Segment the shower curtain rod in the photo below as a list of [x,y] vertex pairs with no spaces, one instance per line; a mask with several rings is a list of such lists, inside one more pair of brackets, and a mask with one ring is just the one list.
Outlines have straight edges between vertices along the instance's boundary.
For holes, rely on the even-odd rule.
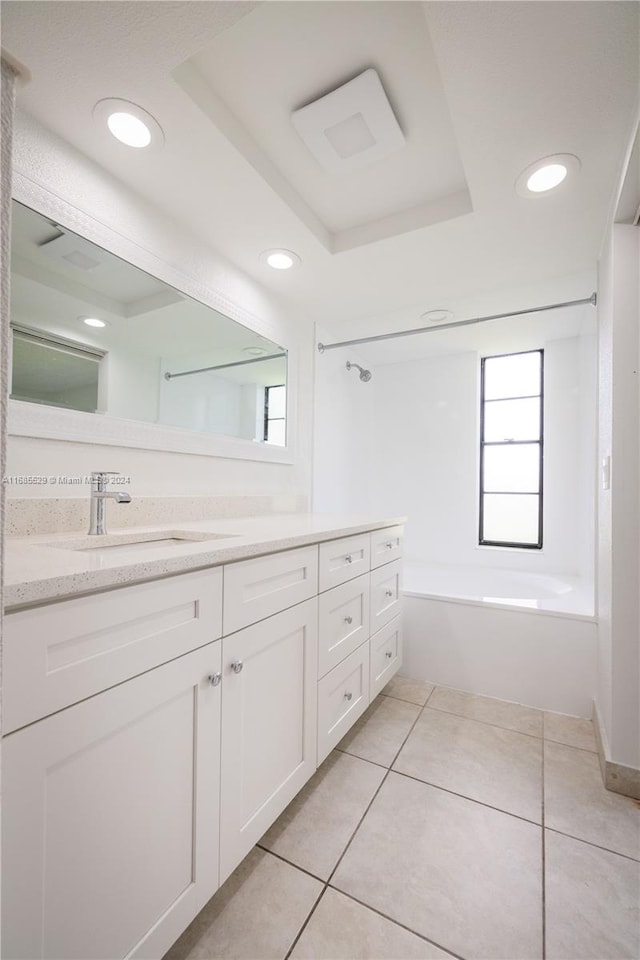
[[597,296],[595,292],[590,297],[546,305],[538,307],[458,321],[443,323],[396,332],[365,337],[326,344],[320,342],[317,346],[319,352],[323,353],[327,350],[343,347],[387,340],[468,325],[481,323],[489,321],[514,317],[566,307],[589,304],[595,306],[597,302]]
[[164,377],[167,380],[217,370],[246,365],[266,361],[286,356],[286,352],[276,354],[267,356],[262,356],[250,359],[212,366],[179,372],[175,373],[165,372]]

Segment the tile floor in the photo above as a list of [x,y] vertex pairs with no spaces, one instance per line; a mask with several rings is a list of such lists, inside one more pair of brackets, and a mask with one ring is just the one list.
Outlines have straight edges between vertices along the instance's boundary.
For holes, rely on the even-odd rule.
[[550,713],[398,677],[391,682],[169,952],[164,960],[395,960],[451,958],[582,960],[637,960],[640,956],[640,803],[603,789],[591,722]]

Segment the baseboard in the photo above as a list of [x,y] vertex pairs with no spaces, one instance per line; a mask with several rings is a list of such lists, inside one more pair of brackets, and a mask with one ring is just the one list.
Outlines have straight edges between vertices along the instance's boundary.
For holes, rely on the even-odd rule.
[[604,786],[611,791],[640,800],[640,769],[613,762],[610,758],[610,752],[605,729],[602,723],[597,705],[594,700],[593,709],[593,720],[600,765]]

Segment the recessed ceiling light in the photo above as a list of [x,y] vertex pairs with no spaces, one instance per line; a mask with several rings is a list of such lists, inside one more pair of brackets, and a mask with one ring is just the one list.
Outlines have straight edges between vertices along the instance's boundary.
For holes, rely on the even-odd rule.
[[577,173],[580,168],[580,162],[578,158],[569,154],[559,154],[543,158],[530,165],[521,173],[516,182],[516,192],[521,196],[528,198],[537,197],[558,187],[567,179],[569,175]]
[[132,114],[124,111],[117,111],[109,115],[107,122],[107,126],[114,137],[129,146],[137,148],[143,148],[149,145],[151,141],[151,133],[148,126],[141,120]]
[[79,319],[88,326],[96,328],[103,328],[107,326],[107,322],[101,319],[94,317],[80,317]]
[[563,164],[556,163],[543,166],[530,175],[527,181],[527,189],[536,193],[545,192],[559,185],[567,176],[567,167]]
[[122,143],[135,149],[150,148],[159,148],[164,142],[164,134],[159,124],[147,111],[135,104],[116,98],[108,98],[98,102],[94,107],[93,116],[101,125],[105,125],[111,134]]
[[444,309],[433,309],[424,313],[420,316],[420,320],[424,323],[429,323],[438,324],[450,321],[454,315],[450,310]]
[[278,270],[284,270],[289,269],[300,264],[300,257],[291,251],[283,249],[274,249],[266,251],[261,254],[261,258],[271,267]]

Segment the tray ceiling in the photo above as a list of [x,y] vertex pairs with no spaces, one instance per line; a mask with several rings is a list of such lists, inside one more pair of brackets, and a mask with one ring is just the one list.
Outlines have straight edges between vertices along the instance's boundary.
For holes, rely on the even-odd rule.
[[[379,3],[268,2],[218,37],[173,72],[180,86],[329,251],[337,252],[410,231],[472,212],[471,200],[422,6],[413,2]],[[317,162],[295,129],[291,114],[359,75],[370,67],[377,71],[406,140],[404,147],[364,168],[341,174],[330,173]]]

